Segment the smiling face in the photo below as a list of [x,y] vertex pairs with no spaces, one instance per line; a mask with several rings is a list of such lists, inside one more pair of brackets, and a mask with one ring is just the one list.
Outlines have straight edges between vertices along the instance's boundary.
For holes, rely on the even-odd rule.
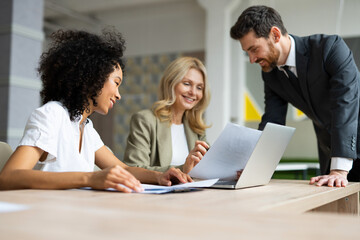
[[186,110],[189,110],[196,106],[203,97],[204,85],[204,81],[202,73],[198,69],[191,68],[186,74],[182,80],[175,87],[175,95],[176,99],[174,105],[173,103],[172,109],[174,112],[182,115]]
[[263,72],[269,72],[278,65],[278,61],[280,56],[280,51],[275,48],[274,44],[271,40],[271,38],[267,39],[263,37],[257,38],[254,32],[252,30],[240,39],[240,42],[243,50],[249,55],[249,59],[251,63],[258,63],[261,67]]
[[99,94],[95,99],[97,103],[97,106],[92,106],[93,108],[92,110],[99,113],[103,115],[106,115],[111,108],[113,108],[114,105],[116,101],[121,99],[121,97],[118,89],[122,82],[123,77],[123,73],[121,68],[119,65],[118,67],[113,69],[115,70],[110,74]]

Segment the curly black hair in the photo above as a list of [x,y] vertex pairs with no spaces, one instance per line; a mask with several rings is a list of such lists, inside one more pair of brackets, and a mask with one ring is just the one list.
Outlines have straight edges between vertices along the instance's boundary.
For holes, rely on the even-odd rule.
[[52,101],[59,101],[68,109],[71,121],[82,115],[84,111],[89,111],[90,98],[95,107],[97,105],[95,98],[101,91],[108,76],[119,66],[124,71],[125,66],[121,58],[125,49],[125,41],[120,33],[114,30],[103,30],[102,35],[97,35],[83,31],[75,31],[69,30],[67,31],[59,30],[50,35],[53,40],[48,51],[41,55],[38,71],[42,81],[42,89],[40,93],[43,104]]

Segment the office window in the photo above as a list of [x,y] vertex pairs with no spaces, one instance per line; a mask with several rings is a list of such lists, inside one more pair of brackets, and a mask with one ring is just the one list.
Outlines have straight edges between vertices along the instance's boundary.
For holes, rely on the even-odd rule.
[[353,54],[355,61],[357,65],[358,69],[360,69],[360,37],[353,37],[349,38],[344,38],[344,40],[351,50]]

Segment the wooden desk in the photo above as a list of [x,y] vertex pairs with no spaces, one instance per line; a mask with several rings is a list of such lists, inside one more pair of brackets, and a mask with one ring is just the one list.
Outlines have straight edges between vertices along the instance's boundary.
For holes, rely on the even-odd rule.
[[314,209],[329,211],[328,205],[336,203],[336,210],[342,212],[355,212],[358,207],[358,193],[360,189],[360,183],[352,183],[346,188],[317,187],[309,185],[307,181],[272,180],[269,185],[265,186],[238,190],[217,190],[207,189],[200,191],[161,195],[125,194],[114,192],[79,190],[28,190],[6,191],[0,192],[0,201],[29,205],[29,210],[9,213],[0,213],[0,233],[1,239],[183,239],[245,239],[360,239],[360,217],[349,214],[326,214],[322,213],[300,214]]

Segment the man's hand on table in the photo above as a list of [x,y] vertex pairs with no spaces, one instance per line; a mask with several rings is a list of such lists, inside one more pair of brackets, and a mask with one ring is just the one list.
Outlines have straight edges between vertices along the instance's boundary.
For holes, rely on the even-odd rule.
[[314,185],[318,186],[321,186],[326,185],[330,187],[346,187],[346,186],[348,183],[347,176],[348,172],[343,170],[332,170],[329,175],[325,175],[313,177],[310,180],[310,184],[312,184],[317,183]]

